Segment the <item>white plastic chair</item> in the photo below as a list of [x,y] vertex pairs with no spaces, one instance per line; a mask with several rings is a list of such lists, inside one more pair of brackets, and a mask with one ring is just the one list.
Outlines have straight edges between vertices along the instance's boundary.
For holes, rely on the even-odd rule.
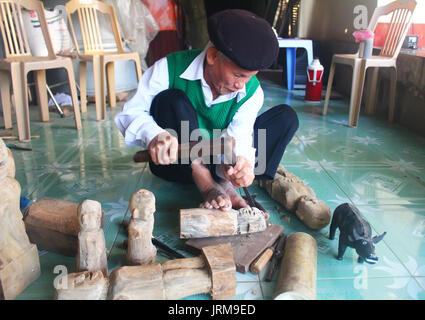
[[342,64],[351,65],[353,70],[349,115],[348,125],[356,128],[359,116],[366,70],[370,67],[374,68],[371,80],[371,84],[366,106],[366,114],[372,114],[374,110],[379,67],[389,67],[393,69],[391,76],[389,116],[389,121],[392,122],[394,118],[395,105],[396,83],[397,74],[396,65],[396,61],[402,45],[410,25],[413,12],[416,6],[416,0],[397,0],[385,6],[376,8],[369,25],[368,29],[374,31],[380,17],[385,15],[392,14],[389,28],[386,35],[384,45],[380,52],[380,54],[367,59],[359,57],[359,51],[355,54],[337,54],[333,55],[329,77],[325,102],[323,111],[323,115],[327,114],[328,105],[330,97],[335,70],[335,64]]

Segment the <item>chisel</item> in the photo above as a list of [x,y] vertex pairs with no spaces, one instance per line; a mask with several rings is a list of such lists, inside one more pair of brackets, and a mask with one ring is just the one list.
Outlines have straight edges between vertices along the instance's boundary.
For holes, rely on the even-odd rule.
[[250,267],[250,271],[255,274],[260,274],[261,272],[270,260],[275,252],[277,246],[279,242],[280,236],[271,247],[268,248],[253,262]]

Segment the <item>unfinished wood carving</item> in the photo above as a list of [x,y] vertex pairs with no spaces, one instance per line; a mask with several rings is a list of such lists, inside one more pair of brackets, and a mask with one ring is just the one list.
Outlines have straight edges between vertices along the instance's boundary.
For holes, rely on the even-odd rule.
[[12,154],[0,138],[0,299],[13,299],[18,295],[29,285],[40,276],[40,266],[38,253],[36,245],[31,244],[25,230],[22,214],[20,210],[20,200],[21,188],[18,182],[14,179],[15,173],[15,166]]
[[224,211],[213,209],[194,208],[192,209],[180,209],[180,238],[200,238],[226,236],[244,234],[264,231],[267,227],[266,218],[262,211],[256,208],[244,208],[237,210]]
[[302,196],[299,201],[296,212],[296,214],[301,221],[306,225],[312,229],[321,229],[327,226],[331,219],[331,212],[329,207],[321,200],[307,196]]
[[141,265],[151,263],[155,261],[157,251],[155,247],[152,243],[152,235],[154,224],[154,219],[153,215],[155,211],[155,198],[153,193],[147,190],[142,189],[133,194],[130,200],[130,209],[132,216],[128,226],[128,242],[126,259],[128,265]]
[[304,184],[301,179],[300,179],[280,165],[273,180],[259,180],[259,186],[265,188],[272,198],[282,204],[288,211],[296,213],[298,217],[305,225],[314,230],[322,229],[329,224],[331,217],[330,208],[322,201],[317,198],[314,190]]
[[84,271],[82,272],[69,274],[65,275],[58,279],[57,283],[55,285],[55,300],[106,300],[109,284],[108,279],[104,277],[103,273],[100,271],[88,272],[90,271]]
[[78,217],[80,226],[80,230],[78,236],[78,249],[76,259],[76,266],[77,272],[84,271],[101,271],[105,277],[108,277],[108,271],[105,242],[104,233],[101,227],[101,220],[102,214],[101,205],[99,202],[91,200],[85,200],[78,206]]
[[203,254],[199,257],[192,258],[171,260],[161,264],[157,263],[140,266],[128,266],[115,269],[111,274],[111,284],[109,290],[108,298],[115,300],[145,300],[149,299],[160,300],[166,299],[171,300],[179,299],[196,294],[206,293],[210,293],[213,299],[227,299],[236,295],[236,271],[232,251],[230,244],[222,244],[220,245],[203,248]]

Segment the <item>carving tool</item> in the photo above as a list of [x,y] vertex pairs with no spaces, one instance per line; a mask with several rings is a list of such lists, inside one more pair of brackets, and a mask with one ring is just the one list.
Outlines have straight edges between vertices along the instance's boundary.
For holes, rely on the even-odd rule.
[[252,207],[256,207],[257,208],[266,214],[270,216],[270,214],[266,210],[259,202],[255,200],[255,195],[251,195],[246,187],[243,188],[245,194],[244,199],[247,200],[248,204]]
[[286,242],[287,235],[283,233],[280,237],[275,249],[274,252],[272,259],[271,258],[269,269],[268,269],[265,277],[265,281],[269,282],[272,281],[274,275],[276,271],[279,259],[283,257],[285,244]]
[[[233,150],[234,144],[234,138],[229,136],[227,137],[219,138],[208,140],[195,141],[181,144],[178,145],[178,159],[183,160],[195,160],[190,158],[191,156],[195,158],[200,157],[204,157],[218,155],[222,155],[232,151]],[[134,162],[149,162],[151,158],[148,150],[143,150],[137,152],[133,157]],[[199,149],[197,155],[192,155],[193,148]]]
[[252,263],[250,267],[250,271],[255,274],[260,274],[261,272],[270,260],[275,252],[280,239],[283,236],[281,235],[275,242],[272,246],[268,248]]
[[15,144],[7,143],[6,146],[11,149],[19,150],[28,151],[32,151],[32,149],[30,148],[22,147]]
[[153,236],[152,237],[152,243],[159,249],[168,255],[168,256],[178,258],[186,258],[185,256],[175,250],[164,243]]

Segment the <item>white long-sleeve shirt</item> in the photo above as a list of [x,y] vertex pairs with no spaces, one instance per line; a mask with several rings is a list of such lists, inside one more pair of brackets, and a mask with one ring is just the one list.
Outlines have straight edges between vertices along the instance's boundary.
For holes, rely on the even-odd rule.
[[[136,94],[125,104],[122,111],[116,115],[115,122],[118,128],[124,136],[125,143],[130,146],[140,146],[146,149],[153,138],[157,135],[165,130],[157,125],[150,113],[151,102],[158,93],[169,88],[169,84],[168,65],[166,57],[159,60],[144,73],[139,83]],[[236,156],[243,156],[248,159],[254,169],[255,157],[255,149],[253,146],[253,126],[259,111],[263,104],[264,98],[264,94],[261,86],[258,86],[253,96],[243,103],[235,114],[227,129],[221,136],[232,136],[235,140],[234,152]],[[208,45],[192,62],[179,77],[189,80],[200,80],[205,100],[206,106],[213,109],[215,104],[230,100],[237,96],[237,102],[244,98],[246,94],[245,87],[237,91],[224,95],[220,95],[214,101],[211,89],[204,79],[204,61]],[[221,170],[217,170],[217,174],[222,177]]]

